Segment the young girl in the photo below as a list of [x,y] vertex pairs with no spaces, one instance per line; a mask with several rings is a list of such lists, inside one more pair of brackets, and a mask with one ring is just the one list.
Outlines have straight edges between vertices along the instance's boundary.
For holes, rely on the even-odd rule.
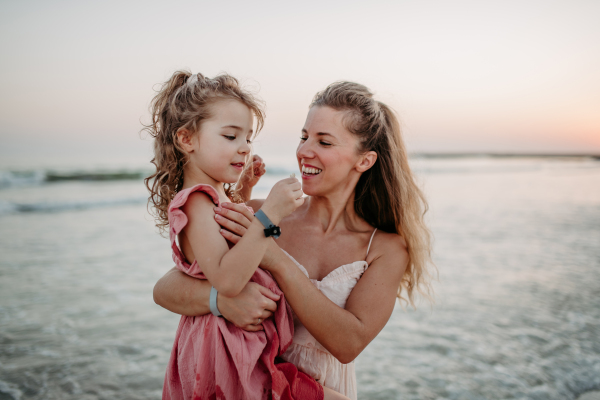
[[[253,220],[245,236],[234,247],[223,238],[213,210],[236,196],[229,185],[238,181],[250,156],[250,141],[253,136],[253,116],[257,119],[257,132],[262,127],[264,115],[257,101],[240,87],[236,79],[228,75],[221,75],[211,79],[178,71],[163,86],[152,102],[152,123],[145,128],[154,138],[154,157],[155,173],[146,179],[158,226],[163,231],[168,228],[174,260],[179,270],[197,279],[207,279],[212,283],[211,300],[212,314],[199,317],[181,317],[164,383],[163,399],[324,399],[323,387],[288,363],[275,364],[275,357],[282,354],[292,341],[293,325],[291,310],[270,274],[257,268],[275,232],[266,228],[265,216],[273,226],[303,203],[300,183],[293,177],[276,183],[262,208],[262,216]],[[279,296],[277,310],[272,317],[262,323],[263,331],[246,332],[217,316],[216,292],[229,298],[238,295],[249,280],[268,288]]]

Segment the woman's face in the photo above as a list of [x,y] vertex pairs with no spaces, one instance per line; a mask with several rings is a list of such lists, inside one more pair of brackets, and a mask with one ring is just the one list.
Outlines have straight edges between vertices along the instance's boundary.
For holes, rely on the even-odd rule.
[[338,111],[329,107],[312,107],[309,111],[301,136],[301,140],[296,153],[299,166],[302,176],[302,189],[304,193],[314,196],[327,194],[338,189],[345,189],[351,185],[355,185],[361,173],[356,168],[361,158],[358,149],[359,142],[355,135],[348,131],[343,124],[343,118],[347,116],[347,111]]

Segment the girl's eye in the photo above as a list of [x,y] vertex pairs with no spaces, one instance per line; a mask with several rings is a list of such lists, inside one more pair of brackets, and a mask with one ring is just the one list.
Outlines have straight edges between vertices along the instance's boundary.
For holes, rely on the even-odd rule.
[[224,135],[225,138],[232,141],[235,140],[236,137],[231,135]]
[[248,139],[246,140],[247,142],[247,144],[251,145],[252,144],[252,140]]

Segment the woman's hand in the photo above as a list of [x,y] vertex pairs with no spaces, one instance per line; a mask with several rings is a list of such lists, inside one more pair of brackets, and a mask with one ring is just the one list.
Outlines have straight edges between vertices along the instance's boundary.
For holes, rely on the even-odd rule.
[[279,180],[272,188],[267,198],[264,202],[261,208],[272,222],[277,226],[281,220],[293,212],[304,203],[304,201],[301,183],[294,177]]
[[244,288],[240,294],[234,298],[229,298],[219,295],[217,301],[219,310],[223,316],[237,327],[249,331],[257,331],[264,330],[262,323],[265,319],[269,318],[277,308],[275,301],[279,300],[280,296],[275,294],[268,289],[254,282],[249,282]]
[[224,228],[221,231],[222,236],[229,241],[235,244],[239,241],[251,224],[254,218],[254,216],[250,210],[243,204],[230,203],[226,202],[219,207],[214,208],[216,222]]
[[[209,301],[211,286],[210,281],[193,278],[175,268],[171,268],[156,284],[153,293],[155,302],[166,309],[177,314],[189,316],[205,315],[210,313]],[[269,317],[277,308],[276,302],[280,297],[269,290],[253,282],[248,282],[238,296],[230,298],[218,294],[217,301],[219,309],[225,318],[241,329],[249,331],[257,331],[262,330],[262,321]]]

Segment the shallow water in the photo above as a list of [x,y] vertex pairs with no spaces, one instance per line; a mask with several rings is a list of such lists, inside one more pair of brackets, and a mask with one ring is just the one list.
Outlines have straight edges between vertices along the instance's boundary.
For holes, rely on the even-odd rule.
[[[417,311],[404,311],[398,305],[387,326],[356,360],[360,399],[573,399],[585,391],[600,388],[600,162],[588,159],[561,160],[533,159],[502,160],[479,158],[451,160],[412,160],[432,206],[428,218],[435,237],[435,260],[441,275],[435,286],[436,302],[433,308],[422,302]],[[0,191],[0,399],[158,399],[178,317],[154,305],[151,294],[154,282],[172,265],[168,242],[158,235],[144,206],[145,191],[139,181],[46,183],[39,181],[6,185]],[[277,176],[270,176],[261,183],[257,195],[264,195]]]

